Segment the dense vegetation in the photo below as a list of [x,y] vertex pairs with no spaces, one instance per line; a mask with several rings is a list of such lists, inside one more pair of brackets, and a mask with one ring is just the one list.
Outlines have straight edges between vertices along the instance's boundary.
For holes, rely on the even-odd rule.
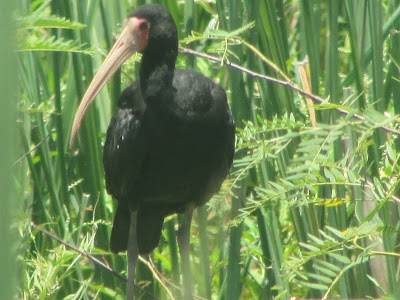
[[[98,98],[86,117],[73,150],[69,149],[67,143],[73,115],[85,89],[110,48],[128,11],[145,2],[161,2],[170,10],[178,26],[182,53],[178,59],[178,67],[197,70],[218,82],[226,89],[237,126],[237,149],[233,168],[221,191],[205,206],[197,210],[192,227],[191,264],[198,297],[209,299],[368,298],[394,299],[400,292],[399,186],[400,132],[398,128],[400,108],[400,0],[237,0],[91,1],[19,0],[16,5],[16,21],[17,69],[18,76],[16,134],[17,149],[12,167],[12,185],[17,193],[4,203],[14,202],[12,232],[16,245],[18,287],[14,292],[18,299],[123,299],[125,294],[126,254],[114,255],[107,249],[114,210],[113,199],[105,193],[102,154],[105,132],[121,90],[137,77],[139,56],[130,59]],[[143,256],[138,271],[138,294],[144,299],[172,299],[180,294],[179,264],[175,233],[180,216],[171,216],[165,224],[161,241],[149,260]],[[6,105],[2,114],[10,120],[10,107]],[[101,266],[100,262],[113,269],[115,274]],[[12,276],[2,267],[2,276]],[[9,76],[3,68],[1,79]],[[2,224],[2,228],[9,228],[11,223]]]

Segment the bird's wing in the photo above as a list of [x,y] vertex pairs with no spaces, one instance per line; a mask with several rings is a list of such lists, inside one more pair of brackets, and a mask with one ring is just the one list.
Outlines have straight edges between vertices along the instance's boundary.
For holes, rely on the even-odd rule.
[[106,141],[104,147],[103,160],[107,192],[118,200],[118,207],[115,216],[111,235],[110,246],[111,250],[115,253],[126,250],[128,241],[130,224],[130,213],[129,206],[135,203],[135,199],[132,199],[133,195],[132,189],[141,171],[142,163],[144,161],[146,152],[146,142],[141,136],[142,117],[145,109],[145,105],[140,90],[138,81],[123,91],[120,97],[118,107],[108,127]]
[[132,199],[126,199],[133,196],[131,189],[140,173],[142,163],[146,154],[146,143],[141,134],[142,119],[145,108],[145,105],[141,94],[138,82],[134,82],[131,86],[124,90],[120,97],[118,107],[109,125],[104,150],[103,159],[107,191],[119,202],[119,206],[127,206],[128,201],[132,203]]

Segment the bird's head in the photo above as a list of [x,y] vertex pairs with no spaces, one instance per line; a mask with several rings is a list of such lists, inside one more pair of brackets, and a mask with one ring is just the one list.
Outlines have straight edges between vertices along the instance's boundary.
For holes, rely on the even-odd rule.
[[90,84],[85,94],[75,115],[71,131],[69,144],[72,149],[77,132],[85,114],[95,98],[103,87],[127,59],[135,53],[140,52],[146,55],[153,55],[154,60],[162,53],[170,51],[174,54],[176,60],[177,47],[178,43],[177,38],[177,29],[174,21],[171,15],[165,8],[160,5],[154,4],[146,4],[135,9],[126,19],[121,33]]
[[136,8],[127,18],[126,22],[132,22],[136,20],[144,27],[148,24],[147,39],[147,46],[139,51],[141,52],[154,51],[162,52],[171,48],[177,47],[178,40],[177,39],[177,29],[174,21],[171,15],[163,6],[156,4],[147,4]]

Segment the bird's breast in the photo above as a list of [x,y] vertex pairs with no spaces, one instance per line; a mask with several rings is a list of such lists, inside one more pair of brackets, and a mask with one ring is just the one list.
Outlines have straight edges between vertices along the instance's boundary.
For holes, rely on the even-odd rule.
[[104,153],[107,189],[119,200],[129,204],[134,211],[139,203],[163,204],[177,211],[189,201],[193,201],[199,204],[204,203],[217,191],[228,172],[232,159],[234,134],[232,120],[226,101],[226,95],[222,88],[198,73],[176,70],[172,90],[167,91],[167,97],[160,96],[150,99],[142,98],[138,84],[134,84],[123,93],[120,105],[109,127]]

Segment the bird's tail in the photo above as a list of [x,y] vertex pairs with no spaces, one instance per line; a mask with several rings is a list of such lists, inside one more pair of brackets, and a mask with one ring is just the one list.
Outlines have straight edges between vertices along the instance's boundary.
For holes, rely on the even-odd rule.
[[[145,254],[150,253],[153,249],[157,247],[161,234],[162,226],[164,219],[164,214],[162,210],[148,206],[142,206],[138,208],[137,217],[137,239],[139,251],[140,254]],[[122,208],[118,206],[114,219],[110,242],[110,248],[113,253],[123,252],[127,250],[130,228],[131,216],[128,208]]]
[[153,249],[157,247],[161,236],[162,227],[164,219],[164,211],[158,207],[143,205],[139,207],[137,217],[137,237],[139,253],[144,254],[150,253]]
[[110,243],[110,247],[111,251],[115,253],[121,252],[127,250],[128,241],[130,226],[130,213],[128,208],[122,209],[118,206],[114,219],[111,235]]

